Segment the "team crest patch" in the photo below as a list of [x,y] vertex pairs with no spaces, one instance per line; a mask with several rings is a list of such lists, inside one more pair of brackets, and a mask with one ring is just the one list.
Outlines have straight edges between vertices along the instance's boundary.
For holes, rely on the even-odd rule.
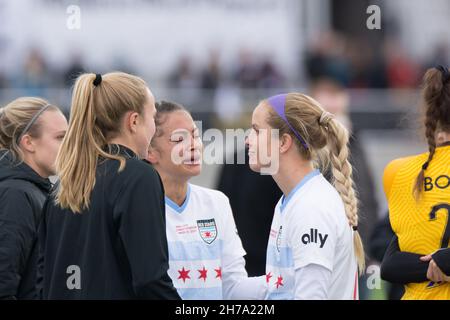
[[197,224],[200,235],[203,240],[204,241],[208,244],[210,244],[216,239],[217,235],[217,229],[214,217],[213,219],[201,220],[197,220]]

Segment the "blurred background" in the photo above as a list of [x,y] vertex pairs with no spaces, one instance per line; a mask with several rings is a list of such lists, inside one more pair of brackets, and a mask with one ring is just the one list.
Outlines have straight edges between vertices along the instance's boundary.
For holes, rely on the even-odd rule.
[[[74,0],[68,1],[46,0],[0,0],[0,106],[20,96],[43,96],[69,113],[71,88],[74,79],[81,72],[103,73],[116,70],[137,74],[147,81],[156,98],[179,102],[192,111],[195,120],[201,120],[204,128],[249,128],[252,109],[264,98],[276,93],[299,91],[312,95],[351,129],[353,136],[351,143],[356,184],[360,197],[362,233],[370,265],[377,265],[390,238],[386,221],[387,207],[382,188],[383,167],[391,160],[402,156],[427,151],[420,129],[420,82],[425,70],[437,64],[450,65],[450,29],[448,23],[450,0],[159,0]],[[245,165],[204,165],[204,173],[195,179],[195,183],[222,190],[230,197],[240,235],[248,254],[248,270],[251,275],[264,274],[264,252],[274,204],[281,194],[270,178],[253,175]],[[384,283],[371,289],[369,275],[360,282],[362,299],[383,299],[399,297],[393,288]],[[372,13],[366,11],[371,4],[380,7],[380,29],[370,30],[366,23]],[[227,153],[233,155],[238,147],[226,144]]]

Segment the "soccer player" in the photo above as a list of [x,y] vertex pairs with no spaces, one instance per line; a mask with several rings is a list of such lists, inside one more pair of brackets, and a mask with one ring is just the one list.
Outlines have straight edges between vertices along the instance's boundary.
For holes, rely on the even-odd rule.
[[390,282],[401,283],[405,285],[405,293],[401,299],[437,299],[450,300],[450,251],[449,247],[450,229],[450,93],[450,73],[447,67],[441,66],[427,70],[423,82],[423,93],[425,112],[425,131],[429,152],[392,161],[386,168],[384,174],[384,188],[389,207],[389,219],[395,235],[382,262],[381,276]]
[[126,73],[114,72],[103,76],[99,74],[83,74],[78,77],[74,87],[69,127],[57,157],[57,172],[60,182],[54,195],[44,207],[44,219],[41,225],[39,241],[42,249],[41,273],[43,277],[43,299],[180,299],[167,273],[168,265],[167,243],[164,219],[164,193],[158,173],[148,164],[142,161],[147,155],[150,142],[155,132],[154,117],[155,113],[154,98],[146,83],[140,78]]
[[249,278],[245,269],[244,250],[236,228],[228,198],[221,192],[190,184],[188,180],[201,173],[203,147],[199,131],[188,111],[181,105],[164,101],[157,104],[156,125],[156,132],[149,151],[148,159],[154,166],[161,176],[165,191],[167,233],[169,252],[169,274],[182,299],[215,299],[264,299],[266,292],[265,276]]
[[[358,299],[358,262],[360,270],[364,270],[364,253],[358,231],[357,199],[353,188],[352,168],[348,160],[348,134],[346,129],[327,112],[314,99],[299,93],[291,93],[274,96],[263,101],[253,110],[252,129],[247,140],[251,169],[258,172],[268,170],[283,193],[275,209],[267,252],[266,277],[269,287],[268,299]],[[332,186],[322,175],[316,165],[322,156],[330,159],[334,182]]]
[[0,110],[0,282],[0,299],[33,299],[37,297],[36,289],[36,277],[37,255],[36,245],[38,227],[44,203],[51,189],[51,184],[48,177],[55,174],[55,161],[58,151],[67,129],[67,120],[59,108],[40,98],[28,97],[22,97],[11,102]]

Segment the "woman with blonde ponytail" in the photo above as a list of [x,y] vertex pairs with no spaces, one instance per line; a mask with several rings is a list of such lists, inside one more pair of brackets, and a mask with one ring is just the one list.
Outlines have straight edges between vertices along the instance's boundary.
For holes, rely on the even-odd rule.
[[67,129],[67,120],[59,108],[40,98],[32,97],[22,97],[11,102],[0,110],[0,299],[33,299],[37,297],[36,284],[37,251],[36,246],[38,227],[41,219],[42,209],[51,189],[51,184],[48,178],[55,174],[55,161],[57,153]]
[[[266,277],[268,287],[268,299],[358,299],[358,265],[360,272],[364,270],[364,252],[360,236],[357,231],[358,221],[357,200],[353,186],[352,168],[348,160],[349,152],[347,145],[349,139],[347,130],[327,112],[314,99],[299,93],[291,93],[274,96],[262,101],[254,110],[252,120],[252,129],[247,141],[251,169],[258,172],[269,172],[284,194],[276,206],[267,250]],[[330,164],[333,177],[333,184],[329,183],[318,170],[326,170]]]
[[389,207],[389,218],[391,226],[395,234],[382,262],[381,277],[388,281],[405,285],[405,293],[401,299],[435,299],[450,300],[450,138],[450,70],[442,65],[426,71],[423,81],[424,118],[425,134],[428,145],[429,152],[404,158],[397,159],[388,164],[385,170],[383,179],[385,192]]
[[74,84],[69,127],[57,158],[56,168],[60,179],[54,194],[44,209],[44,220],[40,231],[42,292],[43,299],[180,299],[168,275],[168,257],[164,215],[164,191],[158,174],[150,164],[144,162],[152,138],[155,132],[154,116],[156,111],[153,96],[146,84],[141,78],[126,73],[114,72],[103,75],[97,74],[81,74]]

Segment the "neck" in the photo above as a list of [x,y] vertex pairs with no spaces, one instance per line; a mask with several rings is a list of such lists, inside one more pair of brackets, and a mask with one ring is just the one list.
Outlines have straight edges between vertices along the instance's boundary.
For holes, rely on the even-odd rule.
[[25,155],[24,157],[24,161],[22,161],[26,164],[41,177],[46,179],[51,175],[45,170],[41,169],[31,158]]
[[109,144],[118,144],[126,147],[133,151],[135,154],[139,156],[139,151],[134,142],[128,137],[118,137],[110,139],[108,141]]
[[187,180],[184,181],[176,180],[162,174],[159,175],[161,175],[161,179],[163,183],[165,194],[167,197],[178,205],[181,206],[184,202],[186,198],[188,185]]
[[[277,174],[273,175],[273,178],[283,193],[286,198],[289,194],[295,187],[303,178],[314,170],[313,166],[311,161],[306,161],[297,159],[293,159],[296,161],[286,161],[282,164],[280,158],[280,166]],[[290,162],[292,163],[285,163]]]
[[436,137],[437,142],[437,146],[445,146],[449,144],[450,142],[450,133],[445,132],[441,132],[437,134],[437,139]]

